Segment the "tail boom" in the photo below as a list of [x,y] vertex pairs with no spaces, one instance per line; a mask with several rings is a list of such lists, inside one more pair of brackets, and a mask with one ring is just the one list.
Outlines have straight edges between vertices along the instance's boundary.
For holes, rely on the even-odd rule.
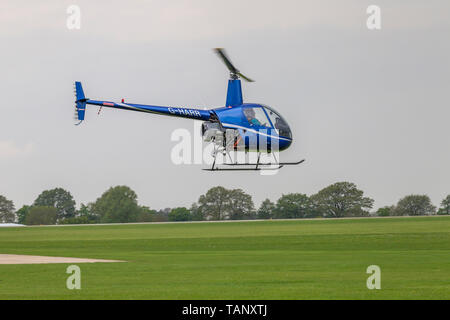
[[102,107],[106,107],[125,110],[135,111],[158,114],[162,115],[186,118],[206,121],[210,119],[212,111],[208,110],[188,108],[178,107],[170,107],[139,104],[120,102],[122,103],[105,101],[93,100],[86,98],[80,81],[75,83],[75,93],[76,99],[75,104],[76,117],[81,123],[85,118],[86,105],[96,105]]
[[125,110],[135,111],[158,114],[162,115],[178,117],[200,120],[205,121],[209,120],[211,116],[211,112],[208,110],[188,108],[159,106],[139,104],[120,102],[122,103],[105,101],[89,100],[89,98],[86,102],[86,104]]

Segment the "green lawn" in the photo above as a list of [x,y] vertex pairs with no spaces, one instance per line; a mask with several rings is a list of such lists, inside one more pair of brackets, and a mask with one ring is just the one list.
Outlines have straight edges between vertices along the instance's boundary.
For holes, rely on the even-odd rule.
[[[0,299],[450,299],[450,217],[418,217],[414,218],[396,218],[236,222],[221,223],[156,224],[4,228],[0,228],[0,253],[127,260],[125,263],[105,263],[81,264],[82,290],[67,290],[65,270],[69,264],[21,265],[0,265]],[[378,265],[381,269],[381,290],[368,290],[366,286],[366,270],[369,265]]]

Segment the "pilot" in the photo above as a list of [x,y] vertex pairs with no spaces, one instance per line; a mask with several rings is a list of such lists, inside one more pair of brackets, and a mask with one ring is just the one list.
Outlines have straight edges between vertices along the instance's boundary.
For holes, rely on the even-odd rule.
[[248,121],[251,125],[256,125],[261,126],[261,124],[259,120],[255,118],[255,111],[251,108],[246,108],[245,110],[244,108],[244,113]]

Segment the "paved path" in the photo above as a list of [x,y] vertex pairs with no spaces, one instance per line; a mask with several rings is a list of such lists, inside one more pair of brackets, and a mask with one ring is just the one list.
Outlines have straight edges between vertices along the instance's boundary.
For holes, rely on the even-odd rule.
[[0,265],[3,264],[38,264],[61,263],[84,263],[107,262],[122,262],[124,261],[116,260],[91,259],[80,258],[58,257],[44,256],[22,255],[4,254],[0,254]]

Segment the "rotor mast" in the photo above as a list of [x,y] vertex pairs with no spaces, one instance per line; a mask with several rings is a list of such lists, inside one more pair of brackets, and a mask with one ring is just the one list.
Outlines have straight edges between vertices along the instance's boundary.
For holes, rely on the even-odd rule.
[[226,106],[231,107],[238,106],[243,104],[243,98],[242,93],[241,82],[240,78],[242,78],[248,82],[254,82],[253,80],[243,75],[238,69],[234,67],[223,48],[214,48],[215,51],[222,60],[229,70],[230,72],[230,78],[228,82],[227,96],[226,101]]

